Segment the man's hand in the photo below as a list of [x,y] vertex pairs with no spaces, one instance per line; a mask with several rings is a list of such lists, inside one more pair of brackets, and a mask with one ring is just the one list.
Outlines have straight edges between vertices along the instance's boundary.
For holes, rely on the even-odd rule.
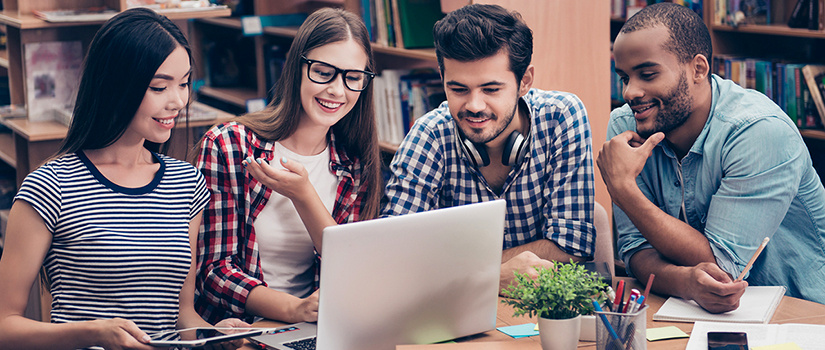
[[615,198],[620,196],[622,190],[628,186],[635,186],[635,179],[641,172],[654,147],[664,139],[664,134],[660,132],[652,135],[646,140],[642,139],[636,132],[627,131],[616,136],[604,143],[597,157],[597,164],[610,194]]
[[541,258],[531,251],[524,251],[505,262],[501,264],[500,285],[499,291],[501,295],[502,290],[507,289],[514,280],[514,272],[517,271],[523,274],[526,273],[532,278],[536,278],[538,274],[535,267],[542,266],[546,268],[552,268],[553,264],[552,262]]
[[744,293],[748,283],[744,281],[734,282],[732,278],[715,264],[711,263],[701,263],[689,269],[688,283],[686,285],[685,295],[686,299],[691,299],[695,301],[706,310],[712,313],[720,313],[735,310],[739,307],[739,302],[741,297]]

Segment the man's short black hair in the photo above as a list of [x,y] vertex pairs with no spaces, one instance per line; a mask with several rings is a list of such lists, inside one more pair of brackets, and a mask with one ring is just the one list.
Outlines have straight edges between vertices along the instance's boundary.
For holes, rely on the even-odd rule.
[[709,62],[712,58],[712,43],[708,29],[704,22],[695,12],[684,6],[672,3],[658,3],[645,7],[627,20],[619,33],[631,33],[639,30],[646,29],[661,25],[668,29],[671,38],[664,45],[664,49],[676,55],[680,62],[685,63],[691,60],[698,54],[704,55]]
[[443,75],[444,70],[443,59],[451,59],[463,62],[470,62],[494,56],[503,50],[509,54],[510,68],[519,83],[530,64],[533,50],[533,41],[532,32],[517,12],[511,12],[498,5],[472,4],[460,8],[451,12],[435,24],[433,31],[436,52],[439,66]]

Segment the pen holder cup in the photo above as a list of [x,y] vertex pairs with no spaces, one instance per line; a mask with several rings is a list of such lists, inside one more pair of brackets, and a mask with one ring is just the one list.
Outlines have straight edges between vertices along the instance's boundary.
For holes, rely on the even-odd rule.
[[596,322],[596,330],[597,350],[646,350],[646,334],[647,304],[643,308],[634,313],[596,312],[597,317]]

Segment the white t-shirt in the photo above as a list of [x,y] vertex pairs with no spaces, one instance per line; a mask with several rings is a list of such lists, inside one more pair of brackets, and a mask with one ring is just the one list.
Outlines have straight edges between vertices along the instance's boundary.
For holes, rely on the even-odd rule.
[[[254,224],[264,278],[269,288],[300,297],[305,297],[313,291],[314,277],[314,245],[291,200],[277,192],[273,191],[267,203],[257,217]],[[311,156],[303,156],[290,151],[277,141],[273,153],[274,157],[270,164],[277,169],[284,169],[280,164],[280,158],[284,157],[302,164],[308,172],[309,179],[327,210],[331,212],[334,206],[339,180],[330,170],[330,152],[328,147],[318,154]]]

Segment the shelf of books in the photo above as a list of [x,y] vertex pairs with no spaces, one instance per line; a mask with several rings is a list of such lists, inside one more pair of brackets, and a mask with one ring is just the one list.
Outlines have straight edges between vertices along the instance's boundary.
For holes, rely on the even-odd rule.
[[759,91],[774,100],[798,126],[803,136],[810,139],[825,140],[825,134],[822,130],[825,123],[825,107],[823,103],[825,71],[825,29],[825,0],[774,0],[757,2],[746,7],[738,1],[728,0],[707,0],[712,4],[714,12],[710,27],[714,43],[713,72],[736,82],[741,86]]

